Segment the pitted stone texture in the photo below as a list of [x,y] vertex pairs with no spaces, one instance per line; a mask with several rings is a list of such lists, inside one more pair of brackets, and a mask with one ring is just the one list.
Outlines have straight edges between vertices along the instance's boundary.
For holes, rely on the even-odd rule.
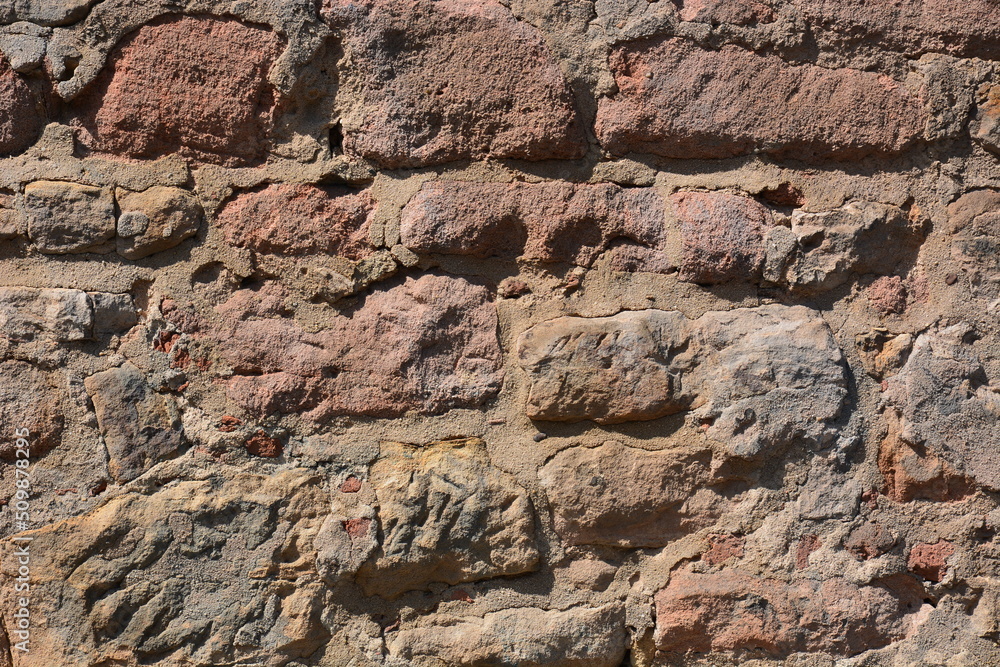
[[370,218],[374,208],[374,201],[369,193],[336,186],[330,187],[278,184],[238,195],[226,205],[217,217],[216,225],[223,230],[229,243],[264,253],[284,255],[326,254],[339,255],[355,260],[368,256],[374,250],[369,239]]
[[926,113],[919,98],[886,76],[846,69],[831,70],[811,65],[791,65],[772,55],[758,55],[735,46],[725,46],[717,51],[704,50],[681,38],[636,41],[613,49],[610,62],[619,90],[614,97],[600,100],[595,132],[604,148],[614,154],[649,153],[676,158],[728,158],[757,152],[808,161],[828,159],[852,160],[871,155],[896,155],[914,144],[924,129]]
[[116,229],[114,201],[109,190],[75,183],[51,181],[36,181],[26,186],[24,194],[24,205],[28,219],[27,232],[30,239],[42,253],[51,254],[79,253],[93,251],[109,251],[111,246],[107,243],[115,234]]
[[517,344],[519,362],[531,381],[526,413],[533,419],[556,421],[590,420],[605,423],[650,419],[697,408],[693,414],[707,427],[705,433],[736,456],[752,456],[793,442],[825,445],[834,436],[833,422],[840,416],[847,394],[842,355],[824,319],[806,307],[771,306],[708,313],[693,322],[676,312],[650,310],[627,312],[604,318],[561,317],[535,326],[522,333]]
[[117,223],[117,252],[125,258],[134,260],[169,249],[196,234],[203,219],[203,210],[195,195],[179,188],[157,186],[141,192],[131,193],[120,191],[117,198],[121,213]]
[[707,451],[691,454],[667,452],[648,452],[624,446],[613,441],[594,448],[572,447],[559,453],[539,471],[539,477],[553,510],[556,531],[569,545],[600,544],[630,548],[663,546],[683,536],[711,525],[731,503],[712,487],[711,452]]
[[[330,636],[321,623],[323,588],[314,572],[312,538],[327,508],[322,479],[309,470],[293,469],[260,475],[233,468],[221,474],[216,464],[212,469],[172,469],[149,485],[137,484],[82,516],[56,522],[32,533],[32,553],[48,553],[47,558],[32,559],[33,618],[39,625],[31,635],[31,665],[107,664],[127,655],[127,660],[208,666],[221,663],[280,664],[312,654]],[[3,604],[16,604],[16,592],[4,592]],[[3,553],[4,562],[16,561],[9,546]],[[294,553],[295,561],[282,558]]]
[[128,361],[125,365],[95,374],[85,379],[85,386],[92,399],[101,433],[109,454],[109,470],[117,481],[124,482],[133,480],[161,460],[178,453],[183,443],[183,436],[178,409],[172,398],[156,393],[138,368]]
[[91,337],[93,332],[93,312],[86,293],[80,290],[62,289],[45,289],[26,287],[0,287],[0,335],[15,341],[29,341],[38,338],[49,338],[60,342],[84,340]]
[[901,208],[870,202],[855,202],[835,210],[816,213],[797,211],[791,217],[791,231],[796,239],[796,248],[787,260],[787,265],[781,280],[793,288],[812,290],[829,290],[844,284],[852,274],[886,274],[902,263],[915,258],[924,237],[923,223],[910,218]]
[[569,88],[541,33],[526,22],[517,21],[507,8],[494,0],[441,0],[324,0],[321,13],[327,24],[344,34],[344,47],[353,64],[342,85],[360,100],[342,117],[345,152],[371,159],[389,168],[413,167],[466,159],[509,158],[532,160],[581,158],[585,152],[585,140]]
[[656,621],[655,644],[664,653],[717,652],[729,651],[780,659],[798,652],[822,652],[840,656],[850,656],[887,645],[904,638],[912,626],[924,596],[919,584],[905,576],[860,587],[836,576],[825,580],[801,579],[788,582],[756,576],[733,569],[725,569],[715,573],[701,574],[685,570],[672,574],[668,586],[656,594]]
[[16,429],[27,429],[29,433],[25,438],[28,442],[29,461],[41,456],[59,445],[64,426],[64,414],[65,408],[62,404],[65,392],[50,375],[23,361],[8,360],[0,363],[0,375],[3,379],[0,388],[0,431],[6,435],[0,441],[0,459],[7,461],[16,460]]
[[91,6],[99,0],[8,0],[0,6],[0,23],[7,23],[17,21],[29,22],[43,26],[60,26],[72,24],[84,17]]
[[624,608],[617,603],[599,607],[573,607],[564,611],[519,607],[488,613],[482,618],[438,614],[416,627],[405,627],[386,637],[390,656],[408,664],[429,664],[422,661],[431,660],[458,667],[473,667],[481,665],[519,665],[537,667],[618,667],[624,658],[626,644]]
[[541,262],[565,262],[588,267],[602,254],[611,250],[616,268],[652,271],[664,271],[669,264],[664,251],[664,215],[662,198],[651,188],[624,188],[611,184],[579,185],[564,183],[527,184],[476,183],[456,181],[433,181],[424,185],[403,210],[400,228],[402,243],[415,252],[526,259]]
[[768,23],[774,21],[776,17],[769,0],[683,0],[680,9],[679,15],[682,20],[715,24],[754,25],[760,23]]
[[[497,395],[503,378],[496,311],[485,288],[460,278],[428,274],[371,294],[350,311],[330,318],[328,329],[309,334],[288,317],[246,317],[249,304],[218,308],[227,314],[209,335],[216,340],[218,353],[232,366],[236,375],[230,386],[230,396],[246,409],[262,417],[272,411],[306,412],[308,417],[319,422],[335,415],[398,416],[411,409],[424,414],[440,413],[454,407],[476,407]],[[240,300],[242,290],[231,301]]]
[[[992,384],[975,350],[962,339],[970,330],[961,324],[939,331],[932,331],[919,336],[907,361],[898,374],[888,379],[884,396],[888,408],[887,417],[890,421],[890,436],[883,448],[882,465],[891,496],[900,501],[920,496],[944,500],[962,496],[967,490],[964,478],[969,478],[985,489],[1000,490],[1000,434],[995,426],[1000,410],[1000,394]],[[899,441],[893,448],[893,436]],[[889,457],[893,449],[898,454]]]
[[275,103],[266,77],[281,47],[279,38],[272,32],[232,20],[206,17],[168,16],[150,22],[125,38],[111,53],[107,67],[79,100],[78,124],[82,127],[80,142],[90,150],[130,158],[154,158],[173,153],[200,162],[239,167],[260,160],[266,151]]
[[[346,520],[339,542],[349,542],[378,533],[378,545],[357,571],[357,580],[367,594],[392,598],[410,590],[420,590],[437,581],[452,584],[530,572],[538,568],[539,555],[534,536],[534,514],[530,498],[513,477],[492,467],[482,440],[467,439],[430,443],[423,446],[383,443],[379,459],[372,467],[368,481],[377,499],[377,524],[363,527]],[[321,554],[320,562],[337,560],[337,535],[330,536],[332,547]],[[333,562],[323,571],[329,576]]]
[[771,226],[772,220],[769,210],[749,197],[722,192],[680,192],[669,197],[672,207],[681,229],[683,252],[679,278],[699,284],[716,284],[735,280],[755,281],[760,279],[765,258],[764,234],[767,227]]
[[949,230],[952,234],[952,256],[962,264],[963,270],[968,272],[970,280],[977,285],[977,291],[989,290],[992,283],[991,278],[1000,272],[1000,191],[992,190],[977,190],[965,194],[949,206]]
[[[1000,56],[1000,27],[996,22],[996,4],[990,0],[972,0],[965,2],[954,2],[948,0],[792,0],[792,4],[820,35],[821,43],[837,44],[842,49],[845,41],[857,40],[914,55],[935,51],[959,55],[994,59]],[[823,31],[831,31],[833,35],[823,35]]]
[[21,152],[33,144],[40,134],[46,122],[46,113],[41,101],[24,80],[11,66],[6,56],[0,56],[0,155],[7,155]]

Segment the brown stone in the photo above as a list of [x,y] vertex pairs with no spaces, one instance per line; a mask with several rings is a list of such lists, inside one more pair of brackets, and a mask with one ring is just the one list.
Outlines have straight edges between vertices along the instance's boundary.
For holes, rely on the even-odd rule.
[[17,429],[27,429],[28,453],[29,461],[41,456],[59,445],[64,426],[64,392],[55,384],[50,376],[32,365],[22,361],[7,360],[0,363],[0,377],[4,378],[0,386],[0,430],[3,436],[0,440],[0,459],[13,462],[16,457]]
[[869,302],[875,310],[884,315],[895,314],[901,314],[905,311],[907,303],[907,291],[900,276],[884,276],[872,283],[867,290],[867,295]]
[[65,342],[84,340],[92,337],[94,325],[94,316],[90,300],[84,291],[69,289],[46,289],[26,287],[0,287],[0,335],[13,341],[29,341],[39,338]]
[[[526,259],[541,262],[565,262],[587,267],[610,249],[621,268],[628,270],[663,271],[669,264],[664,252],[664,215],[662,199],[653,188],[623,188],[612,184],[578,185],[566,183],[525,184],[475,183],[456,181],[433,181],[423,185],[402,211],[401,242],[415,252]],[[634,260],[627,262],[624,250],[631,250]]]
[[948,569],[947,559],[955,554],[955,546],[947,540],[941,539],[934,543],[917,544],[911,549],[907,561],[908,568],[912,571],[925,579],[936,583],[942,581],[947,573]]
[[795,557],[795,566],[798,571],[809,567],[809,559],[810,555],[821,547],[821,542],[818,536],[814,534],[810,534],[802,537],[797,543]]
[[780,659],[798,652],[822,652],[840,656],[849,656],[888,645],[903,638],[909,628],[909,617],[919,609],[923,594],[919,586],[905,577],[861,587],[837,577],[821,580],[801,578],[788,582],[756,576],[728,568],[714,573],[700,574],[686,570],[673,573],[667,586],[656,594],[656,646],[661,651],[672,653],[723,651],[750,652],[754,655]]
[[609,61],[619,89],[615,96],[600,100],[595,132],[604,148],[614,154],[649,153],[676,158],[727,158],[756,152],[808,161],[828,159],[853,160],[868,156],[898,154],[915,143],[923,131],[926,115],[920,100],[887,76],[847,69],[828,69],[810,65],[791,65],[772,55],[758,55],[735,46],[724,46],[718,51],[704,50],[680,38],[635,41],[615,48]]
[[771,223],[771,214],[765,207],[748,197],[721,192],[682,192],[670,196],[670,202],[681,229],[683,253],[679,277],[684,280],[700,284],[715,284],[734,280],[752,282],[760,279],[765,257],[764,231]]
[[109,251],[111,246],[107,243],[115,234],[116,225],[114,200],[107,189],[75,183],[52,181],[36,181],[26,186],[24,196],[24,204],[28,218],[27,232],[29,237],[42,253],[51,254],[77,253],[93,251]]
[[248,452],[255,456],[267,458],[276,458],[281,456],[284,447],[279,439],[268,436],[264,431],[258,431],[246,441],[245,445]]
[[527,22],[518,21],[505,6],[494,0],[404,0],[323,0],[321,15],[327,23],[344,34],[344,48],[353,63],[341,84],[358,100],[342,118],[344,150],[376,161],[388,168],[413,167],[466,159],[509,158],[532,160],[581,158],[586,151],[585,140],[569,88],[541,33]]
[[574,447],[561,451],[539,470],[539,478],[552,506],[556,531],[569,544],[601,544],[633,548],[662,546],[685,535],[711,525],[730,503],[712,484],[710,472],[711,454],[707,451],[688,454],[642,451],[611,441],[594,448]]
[[237,166],[248,164],[264,157],[275,104],[267,75],[282,46],[276,33],[233,20],[200,16],[168,16],[151,21],[130,34],[112,50],[105,69],[77,102],[80,112],[76,121],[82,128],[81,143],[90,150],[131,158],[154,158],[174,152],[195,161]]
[[866,523],[852,531],[844,544],[844,548],[860,561],[872,559],[886,553],[895,545],[896,541],[888,531],[879,524],[873,522]]
[[7,57],[0,55],[0,154],[7,155],[22,152],[37,140],[46,122],[46,113],[41,101],[28,85],[25,79],[12,69]]
[[120,211],[117,224],[117,253],[126,258],[134,260],[172,248],[197,233],[203,218],[203,210],[197,198],[192,193],[178,188],[157,186],[141,192],[120,191],[117,198]]
[[685,21],[694,21],[714,24],[727,23],[738,25],[749,25],[772,22],[776,17],[768,0],[761,1],[753,0],[683,0],[680,10],[680,18]]
[[224,232],[229,243],[264,253],[284,255],[324,254],[339,255],[355,260],[365,257],[374,250],[369,239],[370,218],[375,204],[369,193],[338,186],[323,187],[310,185],[277,184],[240,194],[227,203],[216,219],[216,225]]
[[712,566],[716,566],[721,565],[732,559],[738,559],[744,557],[744,546],[745,540],[742,536],[713,534],[709,536],[709,549],[701,554],[701,560]]

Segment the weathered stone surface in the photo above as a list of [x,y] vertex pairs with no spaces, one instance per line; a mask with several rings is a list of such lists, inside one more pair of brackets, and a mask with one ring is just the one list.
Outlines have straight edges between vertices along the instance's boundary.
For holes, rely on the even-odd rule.
[[377,515],[342,520],[334,516],[324,529],[320,558],[320,571],[333,581],[353,571],[351,555],[356,540],[378,538],[357,570],[357,580],[367,594],[392,598],[410,590],[422,590],[434,581],[452,584],[534,571],[537,567],[539,555],[534,536],[534,516],[530,498],[514,479],[491,465],[482,440],[466,439],[431,443],[421,446],[384,442],[379,460],[372,466],[369,482],[377,500]]
[[913,624],[915,612],[920,608],[923,592],[910,578],[902,577],[861,587],[836,577],[820,581],[802,578],[790,582],[758,577],[731,568],[714,573],[700,574],[687,570],[674,573],[667,587],[656,594],[656,645],[659,650],[670,653],[721,651],[748,652],[753,655],[780,659],[801,651],[829,653],[838,656],[849,656],[888,645],[903,638]]
[[268,72],[281,47],[276,34],[229,19],[175,15],[153,20],[125,38],[112,52],[107,66],[78,103],[81,141],[90,150],[133,158],[153,158],[176,152],[191,160],[235,166],[251,163],[263,157],[273,120],[274,95],[267,81]]
[[471,667],[479,665],[506,665],[578,667],[619,667],[625,654],[625,622],[622,605],[610,604],[600,607],[573,607],[564,611],[519,607],[486,614],[483,618],[440,614],[431,618],[432,623],[412,628],[404,628],[393,634],[387,643],[390,656],[414,665],[442,664]]
[[[299,468],[262,476],[235,469],[217,470],[176,470],[156,483],[117,495],[84,516],[61,521],[32,532],[32,555],[46,553],[46,558],[31,558],[32,618],[31,651],[25,665],[67,665],[136,660],[205,666],[222,663],[277,664],[313,653],[330,635],[321,622],[323,588],[311,567],[314,557],[311,541],[326,509],[321,477]],[[13,546],[4,548],[4,575],[15,577]],[[4,605],[17,605],[12,585],[2,594]],[[17,626],[12,617],[3,621],[8,635]],[[280,554],[294,554],[294,561],[282,560]],[[176,480],[187,473],[195,478]]]
[[456,181],[432,181],[424,185],[403,210],[400,228],[402,243],[415,252],[526,259],[541,262],[564,262],[588,267],[605,252],[612,250],[616,267],[631,270],[663,271],[670,264],[664,251],[664,215],[662,198],[651,188],[625,188],[608,184],[595,185],[500,183],[475,183]]
[[328,329],[308,334],[290,318],[244,319],[246,311],[238,307],[210,335],[217,343],[220,355],[234,367],[231,396],[246,409],[262,416],[273,410],[295,412],[312,409],[308,416],[319,421],[334,415],[396,416],[413,409],[422,413],[439,413],[454,407],[476,407],[497,394],[502,380],[496,311],[485,289],[463,279],[430,274],[416,279],[409,278],[392,288],[371,294],[348,313],[330,318]]
[[179,188],[157,186],[141,192],[132,193],[120,191],[117,198],[120,214],[117,223],[117,253],[128,259],[137,259],[172,248],[197,233],[203,217],[203,209],[193,194]]
[[115,234],[114,202],[109,190],[75,183],[49,181],[36,181],[26,186],[24,194],[24,205],[28,218],[27,234],[42,253],[57,254],[109,250],[107,243]]
[[183,434],[177,408],[171,398],[154,392],[139,369],[127,361],[125,365],[92,375],[85,380],[85,386],[92,399],[101,433],[109,454],[109,470],[117,481],[126,482],[136,478],[160,460],[176,454],[183,444]]
[[827,325],[815,312],[802,307],[773,306],[709,313],[691,322],[678,313],[654,310],[627,312],[604,318],[562,317],[529,328],[518,340],[518,358],[530,381],[527,412],[532,419],[559,421],[591,420],[606,423],[655,418],[697,407],[694,415],[702,421],[710,438],[726,443],[727,449],[738,456],[754,456],[769,448],[796,441],[823,444],[832,438],[831,424],[840,414],[847,394],[842,355]]
[[0,363],[0,377],[4,378],[0,386],[0,431],[4,436],[0,443],[0,460],[13,461],[16,455],[16,429],[28,429],[29,433],[26,437],[30,461],[58,446],[64,427],[64,391],[58,387],[50,376],[30,364],[20,361],[9,360]]
[[726,23],[737,25],[749,25],[772,22],[776,17],[769,0],[761,2],[754,0],[682,0],[679,15],[682,20],[715,24]]
[[1000,28],[995,24],[996,4],[990,0],[972,0],[968,2],[956,3],[949,0],[876,0],[872,3],[861,0],[793,0],[792,5],[816,28],[833,32],[837,37],[828,41],[863,40],[869,44],[877,43],[886,48],[898,50],[911,55],[936,51],[958,55],[994,58],[1000,56]]
[[7,56],[0,56],[0,154],[6,155],[21,152],[33,144],[40,134],[46,120],[46,113],[40,100],[20,75],[12,68]]
[[602,544],[625,547],[653,547],[662,546],[685,535],[711,525],[729,505],[729,501],[712,488],[711,453],[707,451],[690,454],[642,451],[610,441],[596,448],[573,447],[562,451],[539,470],[539,477],[553,510],[556,531],[568,544]]
[[680,38],[639,41],[614,48],[609,61],[619,90],[615,96],[600,100],[596,131],[602,146],[613,154],[648,153],[677,158],[726,158],[757,152],[809,161],[827,159],[854,160],[868,155],[898,154],[915,143],[923,131],[926,114],[918,97],[887,76],[847,69],[826,69],[810,65],[789,65],[776,56],[755,54],[733,45],[710,52]]
[[955,546],[948,541],[942,539],[935,543],[916,544],[911,550],[907,559],[908,568],[926,580],[934,582],[941,582],[947,573],[948,569],[947,559],[955,554]]
[[765,256],[764,239],[765,229],[771,225],[771,214],[764,206],[747,197],[721,192],[680,192],[669,197],[672,207],[681,229],[683,252],[680,274],[680,279],[702,284],[715,284],[735,280],[754,281],[760,279]]
[[967,271],[971,280],[977,283],[993,283],[990,279],[1000,268],[1000,191],[987,189],[967,193],[951,204],[948,209],[949,218],[948,224],[951,234],[952,256],[961,263],[962,271]]
[[20,21],[29,22],[44,26],[59,26],[71,24],[83,18],[88,10],[98,0],[8,0],[0,9],[0,16],[6,17],[3,22],[14,21]]
[[867,290],[867,295],[869,302],[875,310],[885,315],[903,313],[907,305],[907,291],[900,276],[884,276],[872,283]]
[[217,217],[216,225],[223,230],[229,243],[259,252],[283,255],[334,254],[357,260],[369,255],[373,250],[369,237],[370,218],[374,208],[374,202],[369,193],[337,186],[325,187],[306,185],[271,185],[261,189],[241,194],[229,202]]
[[132,297],[128,294],[119,294],[95,292],[89,292],[88,296],[92,309],[95,334],[108,333],[121,333],[128,330],[138,322],[138,313]]
[[525,22],[517,21],[506,6],[493,0],[460,1],[394,0],[324,0],[321,13],[327,24],[345,35],[344,47],[354,64],[344,83],[358,98],[342,118],[344,150],[376,161],[388,168],[411,167],[468,159],[509,158],[532,160],[579,158],[585,153],[585,140],[568,87],[540,32]]
[[890,428],[888,437],[883,446],[880,466],[886,477],[889,495],[902,502],[920,496],[943,500],[964,496],[968,489],[965,477],[973,480],[982,488],[1000,490],[1000,464],[995,453],[1000,449],[1000,435],[994,425],[1000,412],[1000,398],[974,349],[962,339],[970,330],[961,324],[949,328],[922,334],[915,341],[909,358],[899,373],[888,379],[884,394]]
[[16,341],[28,341],[38,338],[49,338],[59,341],[75,341],[90,338],[93,332],[93,314],[87,294],[79,290],[61,289],[44,289],[25,287],[0,287],[0,335]]
[[[0,49],[14,71],[21,73],[26,73],[37,69],[43,64],[46,48],[46,38],[51,31],[31,23],[19,22],[0,28]],[[41,117],[38,122],[42,121]]]

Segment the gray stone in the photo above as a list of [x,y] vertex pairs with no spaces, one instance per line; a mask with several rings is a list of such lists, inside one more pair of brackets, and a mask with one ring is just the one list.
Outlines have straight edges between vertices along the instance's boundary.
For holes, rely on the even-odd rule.
[[59,26],[68,25],[83,18],[91,6],[99,0],[4,0],[0,7],[0,15],[12,16],[14,20],[33,23],[43,26]]
[[386,638],[392,665],[446,664],[455,666],[508,665],[567,667],[618,667],[624,658],[626,641],[624,609],[621,604],[614,603],[599,607],[573,607],[564,611],[539,609],[530,607],[512,608],[486,614],[483,618],[438,614],[417,627],[406,627]]
[[129,329],[138,322],[138,313],[132,298],[129,294],[123,294],[96,292],[88,293],[93,309],[94,332],[98,334],[103,333],[120,333]]
[[30,23],[20,22],[0,29],[0,49],[6,57],[12,68],[19,73],[25,73],[39,68],[44,62],[46,47],[46,39],[52,31]]
[[196,234],[203,217],[202,207],[195,196],[189,192],[178,188],[157,186],[139,193],[118,192],[118,200],[121,211],[117,227],[117,252],[125,258],[134,260],[174,247],[186,239]]
[[87,294],[80,290],[64,289],[45,289],[25,287],[0,287],[0,334],[14,340],[32,340],[37,337],[50,338],[59,341],[73,341],[91,338],[93,329],[93,316]]
[[109,191],[100,188],[73,183],[49,181],[37,181],[25,187],[24,204],[28,218],[28,235],[42,253],[55,254],[90,252],[106,252],[111,248],[106,243],[115,235],[114,203]]
[[121,483],[133,480],[161,460],[178,452],[184,442],[178,409],[171,398],[154,392],[139,369],[128,361],[125,365],[92,375],[85,380],[85,386],[93,401],[99,426],[109,454],[109,469],[113,477]]

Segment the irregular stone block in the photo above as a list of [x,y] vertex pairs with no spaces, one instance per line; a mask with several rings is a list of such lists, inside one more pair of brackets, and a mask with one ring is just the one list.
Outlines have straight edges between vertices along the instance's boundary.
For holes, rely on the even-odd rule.
[[106,242],[115,235],[114,202],[109,190],[75,183],[48,181],[37,181],[27,185],[24,194],[24,205],[28,218],[27,232],[30,239],[42,253],[53,254],[77,253],[109,250]]
[[329,187],[302,185],[277,184],[241,194],[227,203],[216,219],[216,225],[223,230],[229,243],[263,253],[293,256],[308,254],[339,255],[356,261],[371,254],[374,249],[369,239],[370,219],[376,204],[367,190],[359,191],[337,186]]
[[564,183],[525,184],[477,183],[454,181],[430,181],[404,207],[400,225],[401,243],[416,252],[527,259],[542,262],[565,262],[588,267],[602,254],[612,250],[617,264],[625,263],[632,256],[631,270],[664,271],[670,263],[664,252],[664,215],[662,199],[653,188],[624,188],[611,184],[579,185]]
[[357,580],[367,594],[392,598],[410,590],[422,590],[434,581],[454,584],[533,571],[537,568],[539,555],[534,536],[534,515],[530,498],[512,477],[492,466],[482,440],[467,439],[431,443],[424,446],[383,443],[379,460],[372,466],[369,483],[377,499],[377,525],[342,522],[342,534],[329,536],[331,545],[320,557],[325,576],[336,578],[336,563],[343,559],[344,544],[378,532],[377,546],[357,571]]
[[[876,0],[869,2],[862,0],[792,0],[792,4],[819,32],[824,43],[838,44],[842,48],[845,40],[857,40],[914,55],[937,51],[957,55],[994,59],[1000,56],[1000,28],[996,23],[996,5],[990,0],[974,0],[958,3],[947,0]],[[824,30],[834,33],[828,37],[822,35]]]
[[92,307],[95,333],[122,333],[138,323],[138,313],[132,298],[129,294],[92,292],[88,294]]
[[173,153],[197,161],[233,166],[247,165],[263,157],[272,125],[275,100],[266,76],[282,46],[276,33],[233,20],[198,16],[169,15],[147,23],[129,35],[113,49],[104,70],[77,101],[78,115],[75,121],[85,130],[78,139],[89,150],[131,158],[154,158]]
[[765,258],[764,232],[773,222],[768,209],[750,198],[723,192],[679,192],[670,197],[672,208],[681,228],[683,256],[679,275],[680,279],[700,284],[716,284],[734,280],[755,281],[760,279]]
[[127,361],[125,365],[95,374],[85,379],[84,384],[93,402],[100,430],[109,453],[109,470],[118,482],[132,481],[158,462],[178,452],[183,444],[183,434],[178,410],[172,399],[154,392],[139,369]]
[[852,160],[871,155],[899,154],[919,140],[928,116],[919,98],[887,76],[847,69],[830,69],[809,65],[791,65],[772,55],[759,55],[735,46],[724,46],[717,51],[705,50],[682,38],[642,40],[614,48],[609,61],[619,89],[615,97],[600,99],[595,131],[603,147],[614,154],[649,153],[675,158],[728,158],[756,152],[808,161],[829,159]]
[[839,417],[847,394],[842,355],[824,319],[806,307],[771,306],[709,313],[692,322],[675,312],[648,310],[628,312],[605,318],[562,317],[530,327],[517,340],[518,359],[530,382],[527,410],[529,418],[553,421],[577,421],[585,419],[607,423],[656,418],[698,407],[692,415],[702,421],[707,436],[724,444],[736,456],[751,456],[792,442],[826,444],[834,436],[833,422]]
[[955,546],[947,540],[942,539],[935,543],[916,544],[911,550],[907,559],[907,565],[909,570],[917,574],[926,580],[938,583],[942,581],[947,573],[948,569],[947,559],[955,554]]
[[128,259],[137,259],[172,248],[196,234],[203,218],[203,209],[194,194],[178,188],[157,186],[141,192],[132,193],[120,191],[118,195],[118,204],[121,212],[117,224],[117,253]]
[[29,456],[31,461],[59,445],[64,426],[64,408],[62,402],[65,392],[45,373],[26,362],[9,360],[0,363],[0,407],[0,433],[5,434],[0,441],[0,460],[15,461],[17,445],[15,431],[19,429],[28,429]]
[[736,25],[752,25],[772,22],[776,19],[770,0],[759,1],[755,0],[682,0],[679,15],[682,20],[709,23],[714,25],[725,23]]
[[508,158],[532,160],[581,158],[587,147],[569,88],[541,33],[528,23],[516,20],[508,8],[493,0],[417,1],[401,5],[394,0],[324,0],[320,14],[331,27],[344,33],[344,48],[353,64],[342,83],[348,105],[353,96],[359,101],[342,118],[344,151],[377,161],[387,168],[414,167],[467,159]]
[[[428,274],[415,279],[410,277],[391,288],[368,295],[355,308],[330,318],[327,329],[307,334],[291,318],[245,319],[238,307],[208,334],[216,341],[218,354],[232,364],[238,389],[229,395],[256,414],[259,406],[287,406],[291,413],[312,408],[308,418],[321,421],[336,415],[398,416],[411,409],[426,414],[442,412],[455,407],[475,407],[497,395],[503,378],[496,311],[485,288],[456,277]],[[270,376],[280,373],[298,376],[299,380],[286,375],[279,380]]]
[[6,56],[0,56],[0,154],[7,155],[22,152],[34,143],[40,135],[48,116],[41,101],[24,80],[11,66]]
[[38,337],[49,337],[58,341],[75,341],[91,338],[93,330],[93,313],[86,293],[79,290],[61,289],[45,289],[25,287],[0,287],[0,335],[16,340],[32,340]]
[[[221,663],[280,664],[312,654],[330,637],[321,620],[325,589],[310,570],[315,553],[311,540],[329,505],[321,478],[308,470],[293,469],[262,475],[231,468],[224,476],[214,469],[174,469],[148,486],[140,484],[78,517],[56,521],[32,532],[31,555],[49,554],[31,561],[32,606],[31,662],[41,665],[101,664],[122,655],[150,663],[209,665]],[[1,594],[3,604],[17,604],[12,586]],[[16,621],[4,620],[6,633],[14,631]],[[1,555],[7,560],[14,558],[12,545]],[[295,563],[281,560],[288,554],[297,554]]]
[[569,544],[601,544],[631,548],[663,546],[683,536],[713,524],[731,502],[711,488],[711,452],[706,450],[692,454],[678,454],[670,452],[648,452],[624,446],[613,441],[594,448],[574,447],[561,451],[539,470],[539,478],[552,507],[556,531]]
[[433,659],[449,665],[471,667],[481,665],[517,665],[573,667],[619,667],[625,655],[625,615],[621,604],[611,604],[600,607],[573,607],[564,611],[524,607],[507,609],[487,614],[482,618],[438,614],[431,617],[430,623],[411,628],[407,626],[390,635],[387,643],[390,656],[407,664],[422,664],[420,660]]
[[701,574],[685,570],[673,573],[667,586],[655,595],[656,619],[655,642],[658,650],[668,653],[746,651],[754,655],[780,659],[797,652],[828,653],[837,656],[850,656],[888,645],[905,637],[924,598],[922,588],[909,577],[903,576],[860,587],[841,578],[818,580],[801,578],[790,582],[754,576],[731,568],[717,572]]
[[0,11],[5,10],[11,21],[21,21],[33,23],[44,26],[60,26],[72,24],[83,18],[91,6],[99,0],[15,0],[4,3],[11,8],[3,7]]
[[20,73],[26,73],[38,68],[43,64],[46,50],[46,39],[51,31],[31,23],[19,22],[14,24],[0,28],[0,48],[13,70]]
[[1000,412],[1000,398],[975,350],[962,339],[970,331],[966,326],[956,325],[947,329],[925,333],[918,337],[905,364],[897,374],[887,380],[883,396],[887,405],[886,417],[889,422],[889,433],[880,454],[880,466],[887,482],[887,492],[894,500],[905,501],[920,497],[941,500],[961,498],[970,491],[969,481],[989,490],[1000,490],[1000,462],[995,454],[1000,448],[1000,435],[995,426],[997,416]]

